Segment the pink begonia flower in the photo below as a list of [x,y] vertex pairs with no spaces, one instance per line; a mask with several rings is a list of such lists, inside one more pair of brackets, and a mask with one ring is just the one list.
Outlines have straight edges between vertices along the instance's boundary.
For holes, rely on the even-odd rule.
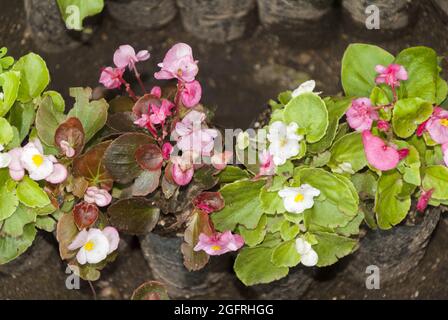
[[149,118],[152,124],[156,124],[155,125],[164,123],[167,117],[171,115],[171,110],[174,106],[171,102],[165,99],[163,99],[160,107],[156,107],[158,106],[151,104],[153,105],[150,106],[152,113]]
[[136,55],[134,48],[129,45],[122,45],[115,51],[113,59],[115,65],[119,68],[124,68],[128,67],[132,71],[135,67],[135,63],[142,61],[148,60],[150,57],[150,53],[146,50],[141,50]]
[[72,158],[75,154],[76,153],[74,148],[68,142],[64,140],[63,139],[60,143],[60,146],[65,156],[69,158]]
[[216,233],[210,236],[208,236],[202,232],[199,236],[199,240],[197,244],[194,248],[194,251],[199,251],[203,250],[209,255],[221,255],[231,251],[236,251],[241,248],[244,244],[244,239],[240,235],[236,234],[232,234],[231,231],[226,231],[223,233]]
[[435,189],[430,189],[432,190],[424,191],[422,190],[421,194],[416,207],[418,212],[424,212],[428,205],[430,199],[434,190]]
[[387,171],[395,168],[398,164],[400,160],[400,156],[398,151],[394,148],[388,145],[380,138],[373,135],[370,131],[366,130],[367,131],[363,131],[362,136],[366,157],[370,165],[379,170],[383,171]]
[[426,130],[426,126],[428,122],[428,120],[424,122],[419,125],[416,131],[416,135],[419,137],[421,137]]
[[122,84],[122,79],[121,81],[124,71],[124,69],[118,68],[107,67],[102,70],[99,81],[102,84],[108,89],[114,89],[119,88]]
[[404,148],[402,149],[397,150],[397,151],[399,155],[399,159],[400,161],[404,159],[408,156],[410,151],[408,150],[410,149]]
[[11,160],[9,164],[9,173],[12,179],[16,181],[21,181],[23,178],[25,174],[25,170],[20,160],[22,153],[22,148],[18,147],[13,149],[8,152],[11,158]]
[[218,153],[214,154],[211,158],[211,162],[214,168],[218,170],[224,170],[227,165],[233,158],[233,152],[231,151],[225,151],[222,153]]
[[100,207],[104,207],[110,204],[112,200],[112,197],[107,190],[97,188],[97,187],[93,186],[88,188],[87,189],[84,195],[84,200],[89,203],[94,203],[98,206]]
[[445,165],[448,166],[448,143],[446,143],[442,145],[442,150],[444,158]]
[[204,155],[210,155],[214,145],[214,139],[218,136],[218,132],[213,129],[203,128],[202,125],[206,118],[205,114],[192,109],[180,122],[176,123],[175,129],[173,135],[177,143],[178,148],[184,152],[191,151]]
[[141,117],[134,121],[134,125],[135,124],[140,127],[144,128],[148,128],[151,124],[150,115],[146,114],[142,114]]
[[359,98],[353,100],[351,106],[346,113],[347,121],[351,128],[359,132],[366,130],[370,130],[372,126],[373,121],[378,119],[378,112],[373,109],[371,102],[369,98]]
[[273,160],[273,155],[270,154],[268,150],[266,150],[266,149],[259,153],[259,160],[260,164],[259,175],[264,176],[269,176],[274,175],[275,171],[275,164]]
[[174,181],[177,185],[182,186],[189,184],[193,177],[194,173],[194,167],[195,159],[199,156],[195,153],[187,151],[182,154],[182,156],[175,156],[171,157],[172,166],[172,170],[171,174]]
[[57,184],[61,183],[66,180],[68,173],[68,172],[65,166],[61,164],[57,163],[54,163],[53,170],[52,174],[45,179],[47,181],[52,184]]
[[378,84],[382,84],[384,83],[388,85],[393,88],[400,86],[400,80],[404,81],[408,79],[408,75],[407,72],[403,66],[396,64],[391,64],[387,67],[380,65],[375,66],[375,71],[380,74],[376,77],[375,82]]
[[84,229],[80,231],[73,241],[67,248],[72,251],[79,249],[76,258],[79,264],[83,265],[87,263],[94,264],[101,262],[111,253],[117,249],[120,240],[118,232],[114,227],[107,227],[102,230],[94,228],[88,230]]
[[160,87],[159,86],[155,86],[151,89],[150,94],[152,95],[159,99],[160,99],[162,95],[162,91]]
[[195,106],[200,102],[202,95],[202,88],[199,82],[195,80],[195,81],[189,83],[185,83],[183,90],[181,92],[181,100],[185,107],[190,108]]
[[432,140],[439,144],[443,144],[448,143],[448,111],[443,109],[440,107],[436,107],[431,117],[427,122],[425,127],[429,134]]
[[167,142],[163,144],[162,149],[162,155],[164,160],[168,160],[169,159],[173,149],[173,146],[168,142]]
[[387,132],[390,128],[390,126],[389,122],[388,122],[384,120],[379,120],[377,124],[378,129],[383,132]]
[[193,58],[192,49],[189,45],[182,43],[178,43],[171,48],[167,53],[164,58],[163,62],[158,64],[161,69],[160,71],[155,73],[154,77],[159,80],[167,80],[171,79],[176,78],[183,82],[192,82],[197,74],[199,69],[198,70],[197,62]]

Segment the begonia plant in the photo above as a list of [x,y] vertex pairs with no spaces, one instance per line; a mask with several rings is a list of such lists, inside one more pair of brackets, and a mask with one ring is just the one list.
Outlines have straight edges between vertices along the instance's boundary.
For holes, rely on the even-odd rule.
[[[211,215],[216,230],[237,232],[247,245],[238,253],[234,268],[239,279],[247,285],[266,283],[286,277],[290,268],[300,265],[321,267],[330,265],[354,251],[358,244],[360,224],[364,221],[372,228],[389,229],[407,219],[409,223],[417,223],[422,216],[431,212],[426,205],[438,206],[447,204],[448,176],[448,112],[444,109],[448,88],[447,84],[441,77],[440,59],[431,48],[419,47],[405,49],[395,57],[379,47],[363,44],[353,44],[347,48],[342,61],[342,83],[345,97],[322,97],[314,91],[315,81],[308,81],[295,90],[280,94],[277,101],[272,101],[270,118],[263,128],[256,133],[243,132],[237,139],[237,153],[244,167],[228,167],[221,173],[226,183],[219,190],[226,204],[223,209]],[[250,154],[255,155],[255,161],[250,161]],[[217,242],[212,249],[219,252]]]

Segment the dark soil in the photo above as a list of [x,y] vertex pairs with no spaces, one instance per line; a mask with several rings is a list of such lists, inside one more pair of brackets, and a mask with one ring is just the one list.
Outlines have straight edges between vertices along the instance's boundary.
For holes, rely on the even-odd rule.
[[[0,0],[0,46],[7,46],[11,55],[17,57],[30,51],[34,51],[42,55],[46,60],[52,76],[51,88],[67,96],[69,86],[98,86],[99,68],[112,64],[113,51],[121,44],[129,43],[139,50],[148,49],[152,54],[151,60],[139,65],[147,85],[155,84],[151,76],[166,50],[173,44],[180,41],[188,43],[193,47],[196,59],[200,61],[199,79],[204,87],[204,104],[217,108],[215,123],[228,128],[246,128],[266,106],[266,102],[282,90],[295,88],[301,81],[311,78],[317,80],[319,90],[328,95],[340,93],[340,61],[347,44],[354,42],[367,42],[379,45],[394,53],[408,46],[423,45],[431,46],[442,56],[448,56],[448,28],[445,17],[434,8],[430,1],[422,1],[418,11],[418,16],[407,31],[394,36],[381,34],[376,31],[359,30],[349,23],[339,23],[318,38],[282,38],[258,28],[251,30],[248,38],[221,45],[198,40],[183,30],[178,17],[163,29],[155,31],[133,30],[121,30],[105,13],[90,41],[79,48],[58,54],[49,54],[39,51],[27,29],[22,1]],[[400,281],[383,286],[378,290],[367,290],[363,282],[356,281],[344,268],[344,261],[323,274],[319,282],[312,284],[304,298],[315,299],[374,299],[413,299],[448,298],[448,251],[446,245],[448,238],[448,223],[442,220],[437,228],[424,259],[417,268]],[[65,286],[65,265],[60,261],[56,248],[43,265],[22,275],[14,276],[0,275],[0,299],[94,299],[87,282],[81,282],[81,290],[67,290]],[[129,298],[133,289],[143,282],[152,278],[136,241],[131,239],[116,261],[104,270],[101,281],[94,283],[99,298]],[[447,71],[448,63],[444,60],[444,67]]]

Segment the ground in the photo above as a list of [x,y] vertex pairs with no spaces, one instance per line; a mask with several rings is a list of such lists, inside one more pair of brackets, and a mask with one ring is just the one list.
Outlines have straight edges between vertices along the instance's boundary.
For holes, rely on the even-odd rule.
[[[203,85],[205,104],[216,108],[215,123],[226,128],[246,128],[257,115],[266,108],[266,102],[281,90],[293,88],[305,79],[310,78],[317,80],[319,90],[328,95],[340,93],[340,61],[347,44],[354,42],[367,42],[377,44],[394,53],[408,46],[425,45],[433,47],[442,56],[448,56],[448,29],[445,17],[434,8],[429,1],[423,1],[417,18],[406,32],[390,37],[379,36],[373,31],[356,32],[350,24],[336,24],[332,30],[319,36],[313,35],[313,47],[307,38],[281,38],[256,27],[247,38],[223,45],[206,43],[184,32],[178,17],[162,30],[121,30],[106,13],[91,40],[80,48],[58,54],[48,54],[40,51],[32,41],[32,36],[27,29],[22,1],[12,1],[0,0],[0,46],[7,46],[11,55],[19,56],[31,50],[41,54],[46,60],[52,76],[51,88],[67,95],[69,86],[98,86],[99,68],[112,64],[112,53],[118,45],[128,43],[139,49],[148,49],[152,54],[151,59],[140,66],[145,82],[152,85],[151,75],[166,50],[174,43],[181,41],[191,45],[200,64],[200,80]],[[448,253],[445,247],[448,237],[448,225],[445,219],[439,224],[422,263],[403,280],[378,290],[366,290],[364,283],[355,283],[346,271],[340,271],[335,280],[314,283],[304,298],[348,299],[353,298],[381,298],[410,299],[448,298],[448,291],[445,281],[448,277]],[[66,290],[65,285],[65,266],[61,263],[55,246],[45,261],[40,267],[18,276],[0,275],[0,299],[94,299],[88,283],[81,283],[81,290]],[[102,280],[94,284],[99,298],[129,298],[133,289],[143,282],[152,278],[135,239],[129,239],[128,248],[119,256],[118,260],[104,271]],[[447,60],[442,63],[447,70]]]

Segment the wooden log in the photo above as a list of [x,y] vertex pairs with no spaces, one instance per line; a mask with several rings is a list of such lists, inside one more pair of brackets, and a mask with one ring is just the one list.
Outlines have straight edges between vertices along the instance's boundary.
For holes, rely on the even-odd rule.
[[118,22],[118,27],[125,29],[133,29],[137,28],[152,29],[159,28],[169,23],[177,14],[177,9],[175,4],[175,0],[111,0],[106,3],[108,11],[112,18]]
[[180,9],[182,21],[184,28],[198,38],[206,40],[210,42],[216,42],[221,43],[237,39],[243,36],[255,20],[255,0],[176,0]]
[[55,53],[73,49],[81,45],[82,43],[81,39],[76,39],[75,36],[81,36],[75,32],[71,32],[67,29],[63,20],[57,4],[55,0],[24,0],[27,23],[29,29],[32,35],[31,37],[37,47],[41,50],[46,52]]
[[230,272],[232,264],[230,255],[224,255],[211,258],[206,267],[198,271],[188,271],[183,263],[183,256],[180,249],[183,239],[174,235],[160,235],[153,232],[140,238],[141,248],[154,277],[166,285],[170,298],[209,298],[214,297],[239,299],[237,291],[232,284],[232,277]]
[[359,249],[352,256],[347,266],[355,278],[361,280],[365,279],[368,275],[366,272],[367,267],[371,265],[378,267],[380,272],[380,279],[381,283],[387,283],[406,275],[409,271],[418,265],[424,255],[431,236],[437,225],[440,218],[441,208],[431,208],[425,212],[422,221],[415,225],[408,225],[404,224],[396,226],[389,230],[368,230],[366,235],[361,241]]
[[366,21],[371,13],[366,13],[366,8],[372,5],[375,5],[379,11],[380,30],[393,31],[402,29],[408,26],[415,12],[415,0],[343,0],[343,6],[345,14],[345,17],[351,20],[360,27],[368,30],[366,26]]

